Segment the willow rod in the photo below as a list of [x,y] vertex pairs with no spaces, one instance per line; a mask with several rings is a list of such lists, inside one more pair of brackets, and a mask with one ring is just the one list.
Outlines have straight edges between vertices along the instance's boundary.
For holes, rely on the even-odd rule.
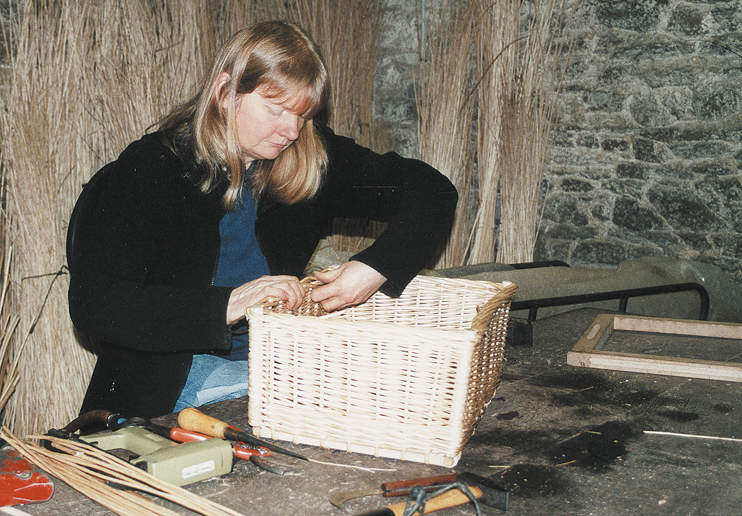
[[18,372],[18,358],[11,360],[11,345],[19,320],[18,316],[10,313],[10,308],[7,303],[10,287],[10,269],[12,258],[12,247],[9,243],[4,231],[7,220],[3,214],[2,219],[3,226],[2,239],[2,262],[3,266],[2,273],[2,292],[0,296],[0,375],[0,411],[4,408],[10,398],[14,393],[17,386],[20,381],[20,376]]
[[512,62],[516,58],[519,33],[519,5],[515,2],[495,3],[479,2],[475,35],[478,83],[476,88],[477,96],[477,168],[478,192],[476,217],[471,231],[468,264],[492,262],[496,260],[497,216],[499,208],[499,185],[502,172],[502,97],[505,93],[506,82],[503,77],[513,68]]
[[502,214],[497,261],[511,263],[532,261],[539,227],[539,200],[549,147],[550,137],[555,121],[557,96],[560,88],[559,68],[570,22],[579,2],[570,6],[569,0],[539,0],[532,2],[515,2],[521,6],[529,8],[523,27],[524,37],[520,39],[517,59],[505,70],[501,110],[502,114],[501,181]]

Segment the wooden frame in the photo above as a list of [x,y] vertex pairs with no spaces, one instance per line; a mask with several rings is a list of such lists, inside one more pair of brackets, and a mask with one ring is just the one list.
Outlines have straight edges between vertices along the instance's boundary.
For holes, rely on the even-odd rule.
[[686,359],[677,357],[626,353],[603,350],[612,332],[621,330],[629,331],[731,339],[742,340],[742,324],[655,318],[612,314],[601,314],[596,317],[576,344],[567,355],[567,363],[574,366],[664,375],[738,382],[742,382],[742,363]]

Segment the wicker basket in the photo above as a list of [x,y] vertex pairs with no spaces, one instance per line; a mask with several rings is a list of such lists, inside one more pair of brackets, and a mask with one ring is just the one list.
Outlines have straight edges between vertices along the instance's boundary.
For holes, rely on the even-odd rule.
[[379,456],[451,467],[457,464],[463,448],[493,397],[500,381],[510,302],[515,284],[417,276],[398,299],[378,293],[362,305],[318,317],[280,313],[280,307],[253,307],[248,311],[250,334],[248,420],[256,436]]

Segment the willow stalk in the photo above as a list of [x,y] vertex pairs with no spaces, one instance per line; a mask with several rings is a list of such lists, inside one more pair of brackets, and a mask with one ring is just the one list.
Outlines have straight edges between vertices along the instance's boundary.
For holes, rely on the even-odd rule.
[[472,123],[474,108],[470,95],[472,74],[471,48],[475,9],[473,2],[444,2],[434,8],[426,11],[425,30],[421,35],[421,58],[419,78],[416,90],[416,102],[418,114],[418,136],[421,159],[440,171],[450,179],[459,192],[459,199],[453,229],[447,246],[435,267],[450,267],[463,265],[466,258],[468,241],[472,223],[469,200],[472,189]]

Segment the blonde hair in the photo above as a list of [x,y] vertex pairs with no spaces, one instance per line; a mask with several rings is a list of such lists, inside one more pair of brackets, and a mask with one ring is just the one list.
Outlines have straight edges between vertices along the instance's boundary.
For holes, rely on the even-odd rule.
[[[261,94],[272,98],[301,97],[297,107],[307,121],[295,141],[274,160],[256,160],[251,180],[252,191],[257,198],[266,197],[289,205],[310,198],[319,190],[327,165],[327,158],[322,139],[312,118],[326,108],[329,92],[327,69],[316,45],[301,28],[293,24],[279,21],[268,21],[247,27],[236,33],[218,52],[200,92],[188,102],[175,110],[158,125],[158,129],[173,132],[176,137],[185,138],[187,147],[202,172],[200,185],[204,192],[209,192],[228,182],[222,201],[225,208],[232,208],[238,200],[244,183],[246,164],[236,135],[235,106],[240,96],[261,89]],[[231,79],[220,88],[220,79],[225,72]],[[220,98],[228,99],[228,108],[223,110]]]

